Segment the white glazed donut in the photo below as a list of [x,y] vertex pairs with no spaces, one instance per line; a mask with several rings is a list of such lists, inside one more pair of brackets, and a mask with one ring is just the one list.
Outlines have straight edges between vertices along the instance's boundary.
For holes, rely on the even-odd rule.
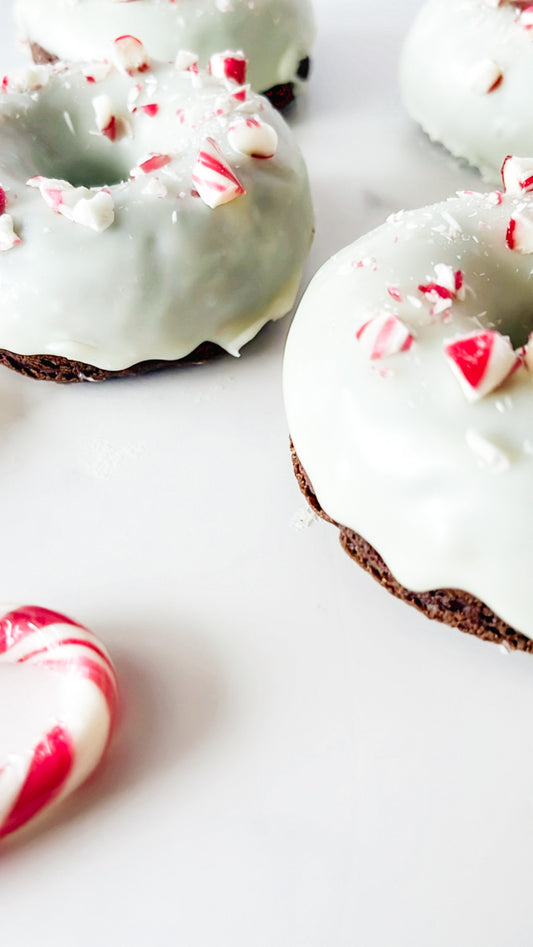
[[63,0],[16,0],[15,14],[22,35],[57,58],[72,61],[102,60],[109,57],[113,39],[124,34],[132,34],[140,38],[153,58],[163,61],[173,61],[179,49],[190,49],[199,53],[200,61],[204,67],[212,53],[229,48],[242,50],[250,63],[249,80],[256,91],[265,92],[276,87],[294,83],[296,91],[304,78],[315,32],[311,0],[216,0],[122,0],[78,0],[74,3]]
[[[532,313],[533,223],[533,161],[509,159],[504,170],[508,193],[463,193],[443,203],[395,215],[385,224],[338,253],[317,273],[304,296],[289,334],[284,365],[284,386],[289,429],[310,495],[331,520],[362,537],[382,558],[391,574],[384,583],[392,589],[393,579],[404,588],[395,593],[422,607],[416,595],[405,596],[404,591],[461,590],[482,603],[479,635],[530,649],[531,640],[517,640],[516,632],[533,640],[533,585],[530,574],[533,555],[533,317]],[[461,624],[458,615],[444,619]]]
[[533,154],[533,124],[531,120],[531,90],[533,83],[533,10],[532,4],[493,0],[429,0],[422,8],[410,30],[401,57],[400,76],[403,98],[407,109],[433,140],[441,143],[456,156],[464,158],[478,168],[487,180],[496,182],[503,160],[507,154]]
[[53,682],[55,715],[48,716],[50,710],[45,701],[41,730],[35,745],[12,746],[5,759],[0,759],[0,838],[4,838],[44,813],[80,785],[96,767],[105,752],[115,724],[117,708],[117,681],[108,653],[99,640],[90,631],[63,615],[36,606],[2,607],[0,622],[0,678],[8,666],[15,667],[21,683],[28,681],[27,704],[38,700],[39,690],[34,669]]
[[4,361],[24,370],[9,354],[40,359],[67,359],[76,366],[70,374],[59,372],[59,380],[75,380],[87,376],[86,365],[95,368],[90,378],[154,361],[183,360],[208,341],[235,355],[267,321],[283,316],[292,306],[312,237],[313,218],[305,165],[285,123],[267,101],[231,78],[232,69],[244,65],[235,54],[218,57],[217,70],[226,68],[231,77],[222,79],[198,70],[195,56],[182,53],[176,66],[152,63],[137,39],[125,37],[115,44],[114,65],[36,66],[4,80],[4,94],[0,94],[0,266],[0,347]]

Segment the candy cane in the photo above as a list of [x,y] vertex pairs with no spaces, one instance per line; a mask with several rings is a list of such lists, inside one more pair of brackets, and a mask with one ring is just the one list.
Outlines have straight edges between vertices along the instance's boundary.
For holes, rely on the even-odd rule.
[[4,607],[0,608],[0,664],[38,667],[58,678],[58,692],[61,696],[62,709],[56,718],[43,721],[42,737],[31,749],[9,755],[0,765],[0,839],[11,834],[74,790],[86,779],[98,764],[107,746],[115,724],[118,692],[115,672],[108,654],[99,640],[87,629],[61,614],[37,606]]

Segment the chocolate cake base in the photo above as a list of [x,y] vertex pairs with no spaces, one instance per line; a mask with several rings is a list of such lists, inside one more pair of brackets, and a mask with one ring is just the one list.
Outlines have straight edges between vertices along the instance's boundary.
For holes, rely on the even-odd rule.
[[113,378],[138,375],[170,367],[183,367],[187,365],[200,364],[227,353],[215,343],[204,342],[188,355],[176,360],[147,360],[121,370],[114,371],[102,369],[85,363],[52,355],[20,355],[0,348],[0,364],[31,378],[51,381],[62,384],[86,381],[98,382]]
[[363,537],[329,517],[322,508],[291,441],[291,452],[294,471],[301,490],[310,506],[320,517],[336,526],[340,531],[340,542],[346,552],[353,559],[386,589],[400,599],[416,608],[430,618],[450,625],[484,640],[506,645],[513,650],[533,652],[533,641],[504,622],[486,605],[469,593],[455,589],[438,589],[426,592],[415,592],[403,586],[396,580],[379,554]]
[[[265,91],[261,94],[268,98],[273,107],[281,111],[293,102],[295,97],[294,92],[295,82],[290,82],[276,85]],[[29,46],[33,60],[38,64],[49,64],[58,61],[58,57],[44,49],[38,43],[30,42]],[[298,78],[303,81],[307,80],[310,72],[310,59],[307,57],[300,61],[297,71]]]

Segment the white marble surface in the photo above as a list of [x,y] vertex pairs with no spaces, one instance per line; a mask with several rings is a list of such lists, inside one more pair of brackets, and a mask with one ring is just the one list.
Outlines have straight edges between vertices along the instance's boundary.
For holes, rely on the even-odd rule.
[[[533,783],[530,724],[533,713],[533,657],[511,655],[428,621],[385,594],[341,553],[333,527],[309,521],[290,468],[279,381],[288,320],[266,330],[238,360],[114,384],[61,388],[0,371],[0,521],[2,525],[0,599],[38,602],[74,615],[103,637],[116,659],[124,700],[123,724],[105,767],[42,832],[4,847],[0,855],[0,938],[5,947],[174,944],[195,947],[525,947],[532,943]],[[479,181],[424,139],[401,110],[395,79],[398,46],[418,3],[414,0],[316,0],[320,31],[309,95],[289,117],[308,160],[317,213],[317,235],[305,278],[331,253],[402,206],[417,206]],[[8,8],[0,12],[3,66],[15,65]]]

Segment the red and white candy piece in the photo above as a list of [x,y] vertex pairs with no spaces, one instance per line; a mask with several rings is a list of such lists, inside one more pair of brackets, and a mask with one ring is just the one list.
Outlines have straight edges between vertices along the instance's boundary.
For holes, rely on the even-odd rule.
[[533,30],[533,5],[529,5],[524,8],[520,14],[518,19],[520,26],[527,30]]
[[522,195],[533,190],[533,158],[527,157],[519,157],[510,155],[505,158],[502,166],[501,173],[505,191],[511,195]]
[[232,149],[242,154],[257,158],[265,159],[274,157],[277,149],[278,137],[276,131],[271,125],[256,118],[251,117],[246,119],[240,119],[231,124],[228,131],[228,141]]
[[176,56],[175,67],[179,71],[198,73],[199,67],[199,59],[198,55],[187,50],[179,50]]
[[228,50],[223,52],[213,54],[210,58],[208,66],[209,73],[215,77],[221,79],[227,79],[241,86],[246,82],[247,61],[242,51],[232,51]]
[[529,372],[533,372],[533,333],[529,334],[528,341],[522,350],[522,360],[524,365]]
[[67,181],[37,176],[28,180],[27,185],[39,189],[42,197],[51,209],[70,220],[97,232],[101,232],[108,228],[114,221],[114,204],[112,196],[108,190],[100,189],[93,191],[83,186],[75,188]]
[[114,63],[119,70],[131,75],[135,72],[143,72],[149,69],[149,58],[145,48],[139,39],[130,35],[124,35],[114,39],[112,59]]
[[22,242],[21,238],[15,233],[13,219],[10,214],[2,213],[0,216],[0,252],[11,249]]
[[[0,760],[0,839],[13,833],[78,787],[90,774],[100,761],[108,744],[115,724],[118,698],[116,675],[108,653],[97,637],[87,629],[61,614],[36,606],[23,606],[7,610],[1,608],[0,629],[0,673],[3,665],[15,665],[23,688],[25,668],[39,668],[48,679],[54,678],[54,715],[50,718],[50,706],[43,708],[42,729],[36,744],[11,751],[5,760]],[[29,675],[30,686],[37,679]]]
[[199,153],[192,172],[192,180],[200,197],[207,206],[213,208],[229,202],[246,192],[223,156],[214,139],[208,137]]
[[475,402],[499,387],[521,364],[522,360],[514,350],[509,338],[496,331],[490,330],[473,333],[445,344],[444,350],[449,364],[461,387],[468,401]]
[[471,69],[469,75],[469,84],[472,91],[479,95],[489,94],[495,91],[501,84],[503,80],[503,73],[499,65],[493,60],[486,58],[475,63]]
[[523,209],[515,213],[510,219],[506,234],[506,243],[508,248],[523,254],[529,254],[533,253],[533,212],[527,209]]
[[115,141],[117,134],[117,119],[110,96],[106,94],[102,94],[93,98],[92,102],[95,113],[96,125],[99,132],[110,139],[111,141]]
[[432,305],[432,312],[436,314],[448,310],[452,302],[456,299],[460,301],[464,300],[465,294],[464,278],[461,270],[454,271],[453,267],[447,264],[438,264],[434,266],[435,278],[426,284],[420,284],[418,288],[426,297]]
[[356,334],[356,338],[369,358],[375,360],[409,350],[413,344],[414,338],[408,328],[395,313],[383,312],[375,315],[361,326]]

